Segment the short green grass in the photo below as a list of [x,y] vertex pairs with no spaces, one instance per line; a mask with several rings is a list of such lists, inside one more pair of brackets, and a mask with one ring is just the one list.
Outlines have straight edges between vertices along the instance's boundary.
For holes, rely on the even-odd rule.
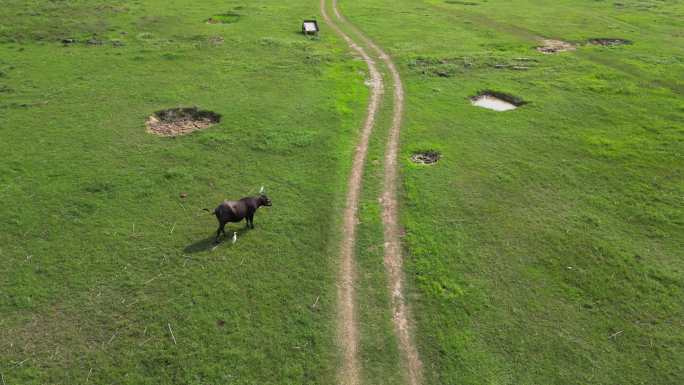
[[[636,1],[558,1],[398,1],[340,1],[344,14],[393,55],[401,70],[407,90],[407,113],[402,138],[404,189],[402,219],[406,228],[407,270],[419,344],[426,367],[426,384],[671,384],[684,382],[684,267],[682,257],[684,227],[682,163],[684,115],[682,91],[684,41],[680,26],[684,8],[680,2]],[[516,111],[498,113],[471,106],[467,98],[487,89],[513,94],[529,102]],[[578,51],[546,56],[535,51],[537,37],[556,38],[579,44]],[[444,156],[436,166],[419,166],[408,162],[413,150],[437,149]],[[635,44],[608,48],[583,44],[594,36],[631,39]],[[369,291],[381,289],[384,282],[366,281]],[[529,67],[525,70],[512,70],[513,66]]]
[[[305,1],[202,1],[9,1],[0,10],[0,199],[0,371],[6,384],[316,384],[333,383],[338,361],[335,344],[335,288],[339,219],[356,135],[365,111],[367,88],[363,85],[365,66],[349,56],[347,46],[333,35],[314,41],[297,34],[302,19],[317,15],[319,4]],[[212,208],[222,200],[255,194],[264,184],[274,206],[257,212],[255,230],[245,231],[242,224],[228,226],[239,233],[237,244],[225,243],[211,251],[216,219],[200,209]],[[193,105],[222,114],[221,124],[183,137],[163,138],[145,133],[144,121],[152,112],[167,108]],[[209,16],[239,11],[240,20],[230,24],[207,25]]]
[[240,13],[233,11],[215,15],[208,19],[208,23],[212,23],[227,24],[235,23],[239,21],[241,16]]
[[[157,383],[196,384],[334,384],[339,359],[335,345],[335,286],[339,220],[354,141],[366,108],[365,65],[349,55],[347,46],[324,27],[319,41],[298,35],[300,20],[318,15],[318,1],[202,1],[6,1],[0,9],[0,257],[0,371],[5,384]],[[406,84],[407,107],[402,138],[402,221],[405,228],[407,282],[427,384],[673,384],[684,382],[684,301],[682,175],[684,44],[680,26],[684,4],[650,0],[597,1],[485,0],[341,0],[343,13],[394,56]],[[368,156],[358,238],[359,317],[364,384],[400,384],[402,372],[391,324],[382,256],[382,231],[378,205],[390,99],[387,94]],[[255,194],[264,184],[275,205],[257,214],[255,231],[231,225],[239,234],[238,243],[211,248],[215,219],[201,210],[226,198]],[[161,138],[145,133],[144,118],[160,109],[194,105],[222,114],[221,124],[183,137]],[[470,106],[468,98],[485,89],[514,94],[529,103],[514,112],[497,113]],[[533,50],[538,36],[579,43],[578,51],[547,56]],[[439,150],[444,158],[434,166],[417,166],[407,160],[415,150]],[[588,38],[626,38],[635,44],[609,48],[584,45]],[[206,20],[223,16],[225,23],[209,24]]]

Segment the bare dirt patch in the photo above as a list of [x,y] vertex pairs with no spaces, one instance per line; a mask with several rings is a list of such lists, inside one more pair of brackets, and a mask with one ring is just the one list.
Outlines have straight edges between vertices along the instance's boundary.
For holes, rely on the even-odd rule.
[[154,134],[162,136],[174,136],[183,135],[212,126],[220,121],[221,116],[213,112],[200,110],[195,107],[190,108],[177,108],[164,110],[156,112],[147,119],[146,124],[147,131]]
[[628,40],[624,39],[614,38],[594,38],[588,40],[589,44],[595,45],[608,46],[630,45],[632,42]]
[[473,105],[497,111],[506,111],[515,109],[527,103],[523,99],[506,93],[496,91],[486,90],[471,98],[470,99]]
[[428,165],[435,164],[440,160],[441,156],[439,152],[431,150],[426,151],[418,152],[412,154],[411,159],[414,163]]
[[549,39],[542,39],[542,45],[537,47],[536,50],[545,54],[554,54],[560,52],[573,51],[577,48],[573,44],[559,40]]

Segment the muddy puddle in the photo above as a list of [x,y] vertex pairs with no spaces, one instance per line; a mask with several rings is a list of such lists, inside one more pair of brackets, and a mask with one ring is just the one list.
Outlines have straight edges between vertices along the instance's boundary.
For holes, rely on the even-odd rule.
[[471,99],[471,103],[475,106],[485,108],[496,111],[507,111],[515,109],[519,107],[512,103],[502,99],[497,98],[496,96],[490,95],[481,95]]

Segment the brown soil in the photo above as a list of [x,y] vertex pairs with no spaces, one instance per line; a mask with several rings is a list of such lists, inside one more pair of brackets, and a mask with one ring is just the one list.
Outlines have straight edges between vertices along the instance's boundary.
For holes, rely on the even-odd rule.
[[201,111],[194,107],[192,108],[178,108],[159,111],[147,118],[146,125],[147,131],[160,136],[174,136],[183,135],[212,126],[220,121],[220,115],[210,111]]
[[613,38],[596,38],[588,40],[589,43],[595,45],[609,46],[626,45],[631,44],[631,41],[623,39]]
[[566,42],[558,40],[548,39],[542,39],[542,45],[537,47],[536,50],[545,54],[552,54],[560,52],[569,51],[573,51],[577,48],[573,44]]
[[343,219],[343,236],[340,247],[340,270],[338,274],[337,306],[338,320],[338,342],[342,351],[343,361],[338,374],[338,383],[346,385],[356,385],[360,383],[360,367],[358,354],[359,336],[354,286],[356,277],[355,257],[354,253],[356,238],[356,226],[358,222],[358,210],[364,165],[368,148],[369,139],[374,127],[383,89],[383,79],[374,62],[362,47],[357,44],[333,22],[326,12],[326,0],[321,0],[320,5],[322,16],[331,29],[345,40],[351,49],[357,53],[364,60],[368,67],[371,80],[367,83],[370,88],[370,97],[365,122],[354,154],[352,168],[348,182],[348,188]]
[[393,315],[392,319],[399,344],[406,377],[410,385],[417,385],[422,383],[422,364],[411,333],[410,310],[404,296],[404,286],[403,261],[401,239],[401,229],[399,223],[399,206],[397,195],[399,136],[402,123],[405,96],[402,82],[398,70],[389,55],[341,15],[337,6],[337,0],[332,0],[333,7],[336,17],[362,39],[365,44],[373,50],[384,63],[392,76],[393,84],[393,103],[394,107],[385,156],[385,166],[384,185],[381,199],[383,208],[382,215],[384,230],[384,265],[388,276],[389,290]]
[[428,164],[434,164],[440,160],[441,156],[439,152],[433,151],[422,152],[416,153],[411,156],[411,159],[414,163],[430,165]]

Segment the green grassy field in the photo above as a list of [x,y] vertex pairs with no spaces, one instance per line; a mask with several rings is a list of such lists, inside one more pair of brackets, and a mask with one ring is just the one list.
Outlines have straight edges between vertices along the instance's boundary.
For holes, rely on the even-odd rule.
[[[207,1],[197,4],[185,1],[106,2],[102,1],[37,2],[12,1],[2,3],[0,34],[0,196],[5,201],[0,211],[0,368],[6,384],[95,383],[269,384],[332,383],[337,363],[334,335],[334,286],[338,224],[354,142],[365,108],[364,65],[349,56],[346,45],[330,34],[321,40],[309,40],[297,34],[302,17],[317,16],[318,3],[262,1],[241,2]],[[239,230],[238,242],[211,250],[216,219],[199,209],[212,208],[224,199],[256,194],[263,184],[275,205],[257,213],[254,231]],[[145,133],[144,121],[152,112],[165,108],[196,105],[223,115],[220,125],[184,137],[162,138]],[[213,15],[231,12],[241,14],[238,23],[208,25],[204,21]],[[78,42],[64,47],[62,39],[74,39]],[[87,44],[90,39],[101,40],[101,45]]]
[[[426,366],[427,384],[672,384],[684,382],[684,264],[682,258],[684,234],[682,169],[684,44],[681,28],[684,6],[681,2],[625,1],[622,6],[599,1],[516,1],[430,2],[376,0],[363,2],[341,1],[343,13],[393,55],[402,72],[407,90],[406,124],[402,133],[404,189],[403,217],[417,336]],[[530,102],[518,110],[502,113],[471,107],[468,98],[486,89],[510,93]],[[577,51],[554,55],[536,53],[537,37],[561,39],[579,44]],[[413,165],[407,160],[414,150],[441,150],[443,161],[431,167]],[[584,45],[585,40],[598,37],[625,38],[634,44],[609,48]],[[496,68],[498,64],[530,67],[524,71]]]
[[[0,371],[4,384],[334,384],[339,358],[334,339],[338,233],[353,148],[367,105],[366,68],[324,24],[321,40],[308,40],[298,33],[301,18],[319,17],[319,1],[203,1],[5,0],[0,8],[0,316]],[[402,209],[409,297],[427,384],[676,384],[684,382],[684,178],[684,33],[683,1],[505,0],[339,0],[344,15],[391,54],[401,71],[407,95],[402,141]],[[358,299],[364,384],[398,384],[403,380],[392,324],[382,258],[382,224],[379,217],[383,154],[391,106],[385,101],[368,155],[358,237]],[[254,231],[230,224],[240,237],[211,250],[216,218],[200,210],[226,199],[255,194],[263,184],[275,205],[257,212]],[[145,132],[144,119],[160,109],[195,105],[223,115],[219,125],[183,137],[161,138]],[[518,110],[500,113],[472,107],[468,98],[485,88],[513,94],[529,102]],[[575,51],[546,56],[533,50],[543,36],[578,43]],[[417,166],[408,161],[414,150],[437,149],[444,158],[434,166]],[[588,38],[627,38],[633,44],[613,47],[586,46]]]

